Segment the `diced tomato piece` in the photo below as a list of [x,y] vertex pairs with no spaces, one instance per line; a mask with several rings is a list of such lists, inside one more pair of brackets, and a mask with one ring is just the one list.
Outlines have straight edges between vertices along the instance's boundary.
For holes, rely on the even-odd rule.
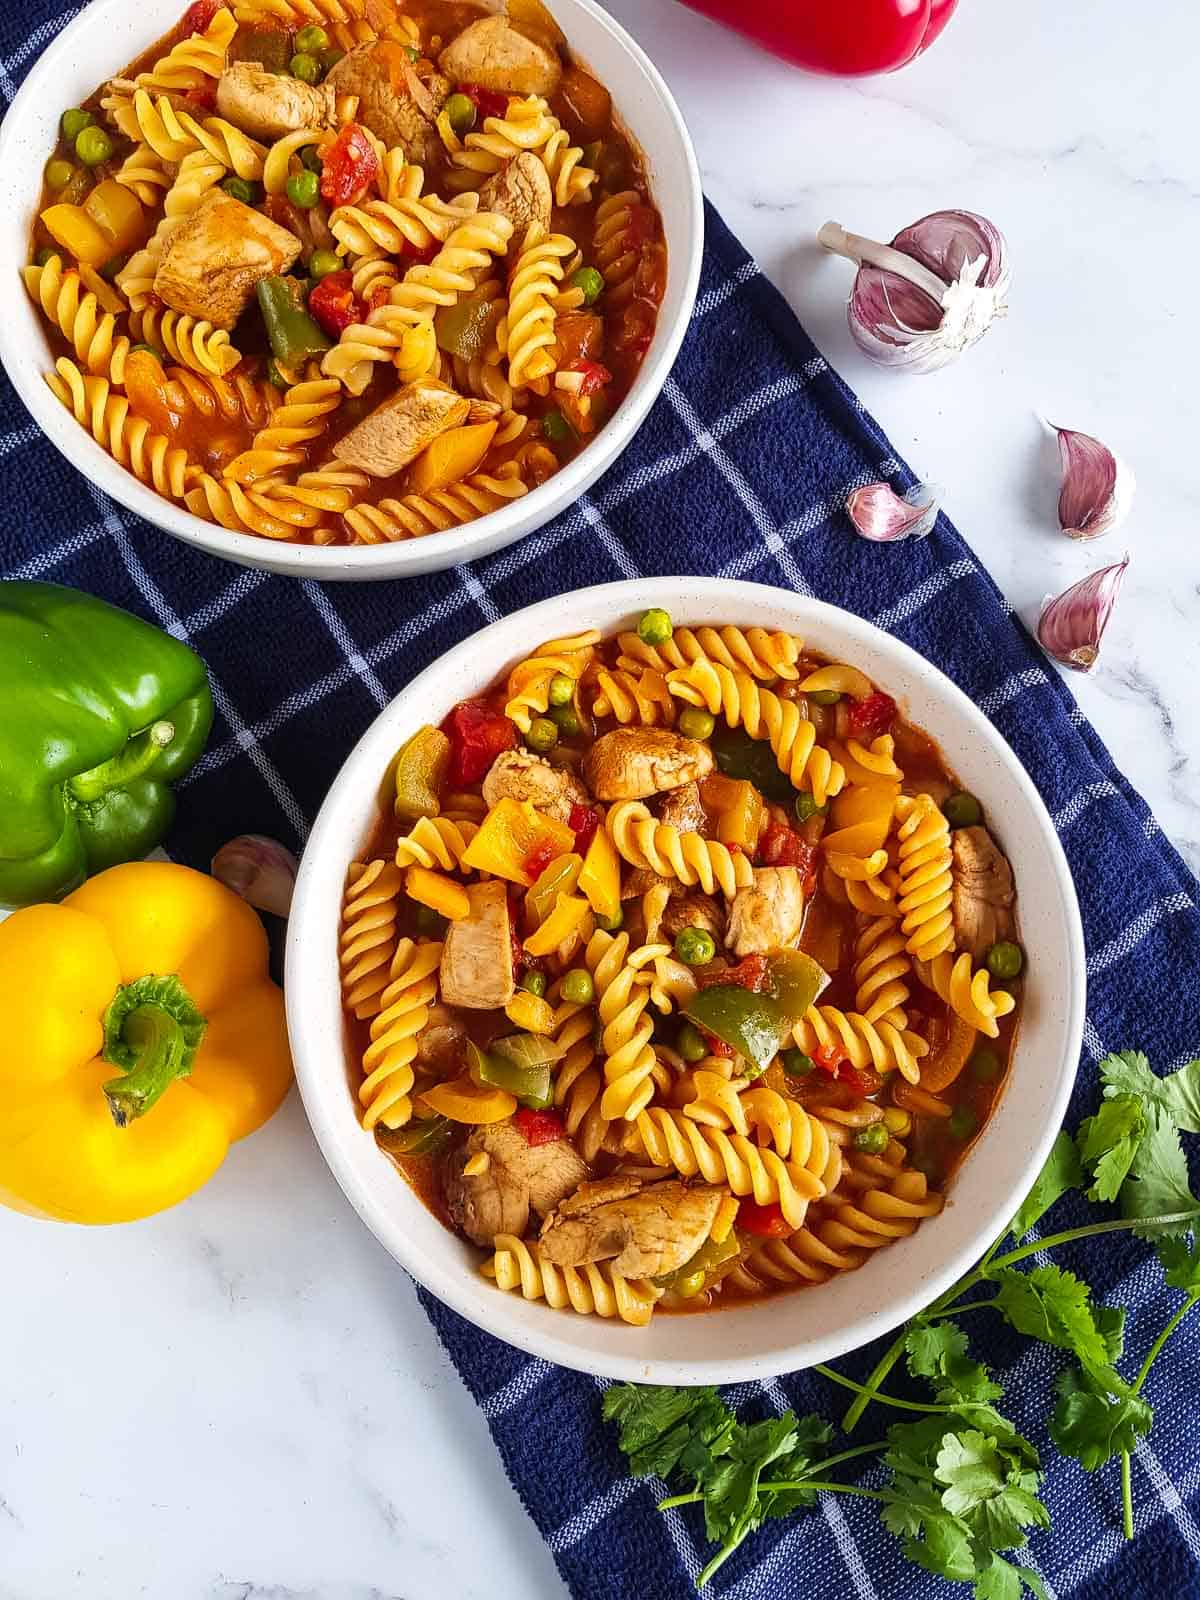
[[531,883],[535,881],[556,857],[557,852],[550,842],[544,841],[533,848],[525,858],[523,864],[524,869]]
[[308,308],[311,315],[330,337],[337,339],[346,328],[363,322],[367,314],[367,305],[355,295],[352,285],[352,274],[349,269],[330,273],[313,286],[308,298]]
[[835,1078],[840,1078],[840,1069],[843,1063],[848,1063],[848,1057],[843,1047],[834,1043],[826,1045],[817,1045],[809,1054],[815,1065]]
[[612,381],[612,373],[599,362],[583,359],[574,362],[566,370],[582,374],[583,381],[578,393],[582,397],[590,396]]
[[508,104],[508,96],[502,92],[489,90],[477,84],[459,84],[456,91],[468,97],[475,106],[481,121],[488,117],[504,118],[507,114]]
[[455,707],[444,720],[441,728],[451,740],[451,758],[447,780],[452,788],[459,788],[478,782],[486,774],[496,757],[516,744],[516,729],[509,719],[482,701],[465,701]]
[[521,1133],[529,1146],[534,1147],[565,1138],[565,1128],[560,1114],[553,1110],[537,1110],[522,1108],[514,1115],[513,1124]]
[[848,714],[849,729],[855,736],[875,738],[888,731],[895,719],[897,712],[897,704],[891,696],[878,691],[850,703]]
[[390,285],[386,282],[377,283],[370,291],[368,297],[368,310],[372,311],[387,303],[389,299],[390,291]]
[[765,954],[757,953],[746,956],[737,966],[717,971],[695,974],[700,988],[722,986],[737,986],[754,993],[761,993],[770,986],[770,974],[768,958]]
[[791,1224],[786,1220],[778,1203],[760,1205],[743,1199],[738,1209],[737,1224],[739,1230],[762,1237],[777,1238],[786,1237],[793,1232]]
[[203,32],[209,25],[225,0],[195,0],[184,13],[182,21],[182,29],[187,36]]
[[847,1086],[858,1099],[870,1098],[878,1093],[883,1083],[882,1077],[871,1068],[856,1069],[843,1059],[838,1071],[838,1082]]
[[657,306],[643,298],[634,298],[623,308],[620,323],[614,335],[614,343],[618,350],[641,357],[645,354],[653,340],[657,317]]
[[322,159],[320,194],[333,208],[354,203],[363,195],[380,171],[379,158],[365,131],[355,123],[349,123],[341,129]]
[[797,832],[784,824],[771,823],[759,842],[759,857],[761,864],[771,866],[796,866],[806,875],[813,871],[816,852]]
[[568,825],[575,834],[575,848],[577,853],[585,855],[596,834],[603,819],[599,810],[573,803],[568,820]]
[[[698,1028],[708,1047],[709,1054],[715,1056],[726,1059],[732,1059],[736,1054],[734,1048],[702,1028]],[[720,981],[718,978],[711,981]],[[703,978],[700,985],[703,986]]]
[[429,245],[424,248],[416,247],[406,237],[402,242],[400,254],[403,259],[412,263],[428,265],[443,248],[437,239],[432,239]]
[[216,95],[215,86],[207,84],[187,90],[184,97],[188,104],[200,110],[207,111],[214,110],[216,103]]

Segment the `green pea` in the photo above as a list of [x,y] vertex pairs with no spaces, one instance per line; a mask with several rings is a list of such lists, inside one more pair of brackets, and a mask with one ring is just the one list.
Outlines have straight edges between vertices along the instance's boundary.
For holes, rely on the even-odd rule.
[[545,438],[552,443],[561,443],[570,439],[572,431],[566,419],[560,410],[553,410],[544,414],[541,420],[542,431]]
[[319,174],[323,171],[323,161],[316,145],[306,145],[299,152],[299,158],[304,169]]
[[941,809],[952,829],[974,826],[980,823],[982,816],[982,808],[977,798],[967,792],[958,792],[948,797],[943,804]]
[[461,135],[471,130],[475,123],[477,113],[475,104],[466,94],[456,93],[448,97],[443,108],[451,127],[455,133]]
[[1017,978],[1023,969],[1024,957],[1020,946],[1011,941],[999,941],[987,951],[986,964],[988,969],[995,978],[1002,980],[1009,980]]
[[431,908],[423,905],[417,905],[415,922],[418,933],[436,937],[444,933],[448,925],[447,919]]
[[814,816],[827,814],[828,805],[817,805],[811,791],[801,791],[797,796],[794,806],[795,815],[800,822],[806,822]]
[[569,705],[573,700],[575,688],[575,680],[568,675],[562,673],[553,675],[548,686],[548,700],[550,706],[555,707]]
[[315,173],[305,171],[289,176],[286,186],[287,198],[300,209],[310,209],[317,204],[319,197],[319,182]]
[[47,186],[53,190],[61,190],[67,187],[74,175],[76,170],[70,162],[61,158],[52,158],[45,166],[44,175]]
[[969,1106],[961,1105],[956,1107],[949,1120],[949,1131],[956,1140],[965,1141],[975,1132],[978,1124],[978,1119],[974,1111]]
[[139,352],[148,354],[152,356],[161,364],[163,359],[161,352],[149,343],[142,342],[131,345],[128,353],[130,356]]
[[520,983],[522,989],[538,997],[544,996],[547,985],[545,974],[535,969],[530,969],[523,976]]
[[890,1138],[886,1123],[881,1119],[868,1124],[857,1131],[853,1139],[854,1148],[860,1152],[872,1155],[882,1155],[887,1148]]
[[538,753],[547,753],[558,743],[559,731],[555,723],[545,717],[540,717],[533,720],[525,736],[525,742],[528,748]]
[[55,249],[49,246],[42,246],[35,253],[33,257],[33,265],[40,267],[46,266],[50,260],[54,258],[57,253]]
[[688,1062],[699,1061],[709,1054],[708,1044],[698,1029],[691,1023],[685,1021],[679,1029],[676,1040],[676,1047],[679,1054]]
[[256,204],[260,193],[259,186],[255,183],[236,176],[231,176],[221,182],[220,186],[225,193],[236,200],[246,205],[252,206]]
[[677,1280],[672,1287],[675,1294],[680,1298],[685,1300],[695,1298],[703,1291],[706,1280],[706,1272],[701,1269],[691,1273],[687,1274]]
[[422,54],[420,50],[411,45],[406,45],[404,49],[408,59],[412,63],[419,62],[422,58]]
[[289,66],[290,74],[295,78],[310,84],[315,84],[321,76],[322,72],[321,63],[315,55],[304,52],[299,52],[292,57]]
[[557,727],[561,736],[567,738],[572,738],[578,736],[581,730],[581,722],[573,707],[569,704],[553,707],[549,713],[549,717]]
[[299,30],[295,37],[295,47],[297,51],[310,54],[315,54],[328,48],[330,44],[330,38],[325,29],[316,25],[307,25]]
[[780,1057],[781,1064],[786,1075],[793,1077],[806,1077],[812,1074],[816,1069],[816,1064],[809,1055],[797,1048],[788,1048],[781,1052]]
[[599,913],[594,914],[594,920],[596,927],[606,932],[615,933],[622,927],[624,919],[622,909],[619,905],[617,911],[613,917],[607,917]]
[[715,719],[712,714],[701,708],[688,707],[681,712],[678,723],[679,732],[685,737],[697,740],[707,740],[712,734],[715,727]]
[[63,113],[61,119],[61,128],[63,137],[73,144],[84,128],[94,125],[95,119],[92,113],[78,108],[70,108]]
[[639,639],[648,645],[657,646],[667,643],[673,636],[673,626],[669,613],[661,608],[652,608],[645,612],[639,621],[637,631]]
[[674,947],[679,960],[690,966],[705,966],[714,959],[716,954],[716,945],[713,936],[705,929],[695,926],[682,928],[676,937]]
[[114,150],[113,142],[104,129],[94,125],[89,125],[80,132],[75,141],[75,148],[78,158],[85,166],[95,167],[110,159]]
[[581,267],[570,277],[570,284],[583,292],[585,306],[594,304],[605,288],[605,280],[602,273],[594,267]]
[[991,1082],[999,1078],[1002,1070],[1002,1064],[999,1057],[995,1051],[985,1046],[981,1046],[973,1052],[968,1064],[972,1076],[979,1082]]
[[588,1004],[593,1000],[595,992],[594,981],[591,973],[585,968],[576,968],[567,972],[561,980],[561,994],[563,999],[572,1004]]
[[345,264],[342,259],[334,252],[326,249],[318,249],[313,251],[309,259],[308,268],[309,274],[316,282],[331,274],[342,269]]
[[821,706],[831,706],[839,702],[844,697],[840,691],[830,690],[817,690],[808,692],[808,699],[814,704]]

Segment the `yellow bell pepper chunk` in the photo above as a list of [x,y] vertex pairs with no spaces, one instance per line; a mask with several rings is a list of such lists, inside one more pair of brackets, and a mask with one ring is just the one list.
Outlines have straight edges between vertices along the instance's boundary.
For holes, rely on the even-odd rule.
[[557,858],[542,872],[525,897],[525,906],[527,917],[534,927],[538,927],[552,912],[560,895],[574,894],[583,864],[582,857],[573,852]]
[[547,1001],[527,991],[518,990],[505,1007],[505,1015],[517,1027],[531,1033],[546,1036],[555,1032],[555,1010]]
[[83,210],[108,238],[110,255],[121,255],[130,253],[145,241],[148,231],[148,216],[146,210],[132,192],[114,179],[107,179],[98,184],[83,201]]
[[893,782],[877,782],[851,786],[831,802],[831,820],[835,829],[825,834],[822,840],[823,850],[864,857],[883,847],[891,828],[899,785]]
[[606,830],[602,827],[597,830],[588,849],[578,880],[578,888],[585,895],[593,911],[606,920],[615,919],[620,910],[620,858]]
[[110,239],[96,221],[79,206],[64,202],[49,207],[41,213],[40,220],[53,239],[77,261],[99,268],[113,256],[114,250]]
[[[281,992],[267,976],[268,943],[260,920],[248,905],[211,877],[168,862],[138,862],[109,868],[59,904],[28,907],[0,924],[0,1013],[5,1017],[6,1047],[0,1058],[0,1203],[35,1215],[82,1223],[126,1222],[161,1211],[193,1193],[218,1169],[231,1143],[256,1129],[279,1107],[292,1076]],[[197,1013],[205,1025],[187,1075],[186,1059]],[[104,1057],[106,1012],[113,1018],[109,1057]],[[146,979],[156,986],[171,998],[152,998]]]
[[517,1098],[505,1090],[477,1085],[468,1077],[464,1076],[450,1082],[436,1085],[418,1097],[434,1112],[454,1121],[466,1124],[483,1125],[502,1121],[513,1115],[517,1108]]
[[504,797],[489,812],[462,858],[462,865],[469,870],[485,872],[528,887],[539,877],[550,859],[570,852],[575,836],[570,828],[538,812],[531,803]]
[[524,941],[524,951],[533,956],[547,956],[568,940],[579,934],[586,919],[590,918],[591,910],[588,901],[579,896],[565,895],[560,894],[554,909],[538,929]]
[[442,873],[413,864],[406,873],[405,886],[408,897],[453,921],[463,920],[470,915],[470,903],[466,888]]

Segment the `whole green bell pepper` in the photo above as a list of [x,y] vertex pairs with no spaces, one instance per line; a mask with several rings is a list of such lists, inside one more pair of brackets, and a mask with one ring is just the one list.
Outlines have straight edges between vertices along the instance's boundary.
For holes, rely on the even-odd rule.
[[77,590],[50,583],[14,580],[0,583],[0,687],[4,709],[0,719],[0,904],[12,906],[59,898],[104,868],[145,855],[164,839],[175,813],[170,785],[183,776],[201,755],[211,726],[213,705],[204,665],[195,652],[137,617]]

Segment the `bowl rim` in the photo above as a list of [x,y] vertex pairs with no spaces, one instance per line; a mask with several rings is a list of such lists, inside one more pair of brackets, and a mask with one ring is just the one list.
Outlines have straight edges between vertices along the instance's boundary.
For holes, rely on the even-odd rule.
[[[681,271],[679,312],[672,325],[659,318],[655,340],[621,405],[591,442],[553,476],[528,494],[464,525],[418,538],[373,546],[318,546],[267,539],[209,523],[159,494],[121,466],[55,398],[41,377],[27,383],[18,355],[20,317],[0,318],[0,363],[38,428],[69,464],[127,511],[188,545],[237,564],[303,577],[367,581],[445,570],[492,553],[534,533],[570,507],[612,466],[639,430],[667,381],[691,322],[701,273],[704,237],[704,204],[698,160],[684,117],[662,74],[631,34],[595,0],[555,0],[566,8],[586,13],[638,67],[663,110],[686,169],[685,226],[678,244],[669,243],[669,258]],[[23,165],[15,153],[29,109],[55,96],[60,64],[75,54],[77,36],[101,28],[109,15],[128,12],[127,0],[93,0],[42,50],[0,122],[0,197],[24,207]],[[39,322],[35,305],[22,290],[26,312]]]
[[309,926],[317,865],[331,851],[350,859],[340,817],[343,802],[365,783],[376,794],[384,771],[372,747],[383,739],[383,725],[456,665],[508,658],[488,645],[500,630],[518,629],[525,640],[561,633],[560,599],[549,597],[480,629],[426,667],[378,713],[344,762],[317,815],[300,865],[286,941],[285,996],[298,1086],[313,1132],[333,1175],[363,1221],[399,1263],[439,1300],[479,1328],[534,1356],[604,1378],[686,1385],[756,1380],[841,1357],[892,1331],[931,1302],[973,1264],[1003,1227],[1037,1175],[1063,1122],[1078,1066],[1085,1019],[1086,975],[1084,936],[1071,872],[1051,818],[1031,778],[1003,737],[965,693],[912,647],[852,612],[791,591],[745,581],[690,577],[614,581],[574,592],[572,602],[592,601],[607,611],[635,612],[655,604],[669,607],[686,584],[691,615],[746,617],[767,600],[795,611],[797,627],[817,630],[825,622],[879,640],[900,666],[932,683],[935,692],[1000,761],[1036,820],[1052,864],[1067,937],[1065,1042],[1044,1121],[1035,1131],[1018,1183],[974,1214],[969,1236],[931,1271],[839,1329],[762,1355],[748,1350],[709,1359],[680,1361],[638,1354],[635,1330],[629,1343],[612,1335],[610,1347],[587,1353],[557,1336],[552,1315],[533,1334],[507,1312],[512,1296],[495,1293],[482,1314],[469,1277],[451,1251],[436,1261],[406,1243],[398,1210],[374,1194],[348,1141],[338,1135],[344,1119],[324,1104],[334,1080],[345,1112],[358,1127],[343,1072],[331,1071],[327,1054],[309,1046],[298,995],[310,995],[314,983],[332,984],[340,1014],[337,976],[314,964]]

